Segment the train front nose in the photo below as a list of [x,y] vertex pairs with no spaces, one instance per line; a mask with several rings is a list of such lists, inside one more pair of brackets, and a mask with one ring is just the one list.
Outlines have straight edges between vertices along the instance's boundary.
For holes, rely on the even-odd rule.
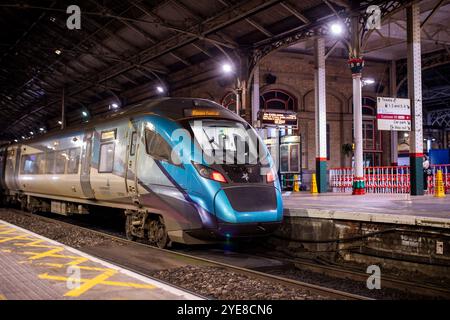
[[228,238],[245,237],[264,235],[274,232],[281,223],[283,214],[282,211],[282,204],[281,193],[273,186],[248,185],[244,186],[231,186],[222,188],[217,194],[214,201],[215,211],[218,223],[218,235]]

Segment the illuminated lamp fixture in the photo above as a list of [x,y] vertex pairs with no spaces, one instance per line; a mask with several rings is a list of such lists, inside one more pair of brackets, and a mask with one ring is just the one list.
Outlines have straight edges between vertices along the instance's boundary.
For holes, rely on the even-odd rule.
[[343,29],[342,25],[339,23],[336,22],[332,24],[330,28],[331,32],[335,35],[340,35],[342,33]]
[[160,85],[159,84],[156,88],[156,91],[161,94],[165,92],[164,87]]
[[232,72],[233,70],[233,66],[229,63],[224,63],[222,66],[222,71],[226,74],[228,74]]
[[55,54],[60,55],[61,55],[62,51],[60,49],[56,49],[55,52]]

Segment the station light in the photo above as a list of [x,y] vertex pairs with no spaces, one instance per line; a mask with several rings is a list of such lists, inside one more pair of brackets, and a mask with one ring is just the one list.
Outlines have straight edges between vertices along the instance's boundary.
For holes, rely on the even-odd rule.
[[233,68],[231,64],[229,63],[224,63],[222,66],[222,71],[227,74],[231,73],[233,70]]
[[34,135],[34,132],[32,131],[30,131],[30,135]]
[[19,141],[17,139],[13,139],[15,140],[13,141],[17,143]]
[[116,109],[120,107],[119,106],[117,103],[112,103],[111,106],[112,109]]
[[43,132],[44,130],[45,132],[45,128],[41,127],[40,129],[39,127],[39,131]]
[[27,138],[25,136],[21,136],[21,137],[23,140]]
[[62,125],[62,121],[58,121],[58,124],[61,125]]
[[339,23],[336,22],[332,24],[330,30],[331,28],[331,32],[336,35],[340,35],[342,33],[343,29],[342,25]]
[[156,88],[157,92],[161,94],[165,92],[164,87],[160,85],[159,84]]
[[83,117],[87,117],[88,115],[89,114],[85,111],[82,111],[82,115]]
[[407,133],[404,133],[404,137],[406,138],[409,137],[409,133],[405,132]]
[[375,80],[371,78],[366,78],[368,79],[363,79],[362,81],[364,86],[365,85],[370,85],[375,83]]
[[61,55],[62,51],[60,49],[56,49],[55,52],[55,54],[60,55]]

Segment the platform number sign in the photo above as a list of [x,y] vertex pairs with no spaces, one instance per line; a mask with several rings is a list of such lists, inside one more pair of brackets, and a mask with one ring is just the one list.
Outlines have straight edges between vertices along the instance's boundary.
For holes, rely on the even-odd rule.
[[410,99],[397,98],[381,97],[377,97],[377,124],[379,130],[398,131],[411,131],[411,108]]

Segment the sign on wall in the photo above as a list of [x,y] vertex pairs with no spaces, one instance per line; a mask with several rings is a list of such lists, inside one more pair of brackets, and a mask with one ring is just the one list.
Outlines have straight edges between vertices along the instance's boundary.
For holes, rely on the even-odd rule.
[[377,97],[377,118],[378,130],[401,131],[411,131],[411,112],[410,99],[397,98],[381,97]]
[[293,126],[295,129],[297,126],[297,115],[294,113],[269,112],[260,112],[260,116],[261,124],[264,126]]

